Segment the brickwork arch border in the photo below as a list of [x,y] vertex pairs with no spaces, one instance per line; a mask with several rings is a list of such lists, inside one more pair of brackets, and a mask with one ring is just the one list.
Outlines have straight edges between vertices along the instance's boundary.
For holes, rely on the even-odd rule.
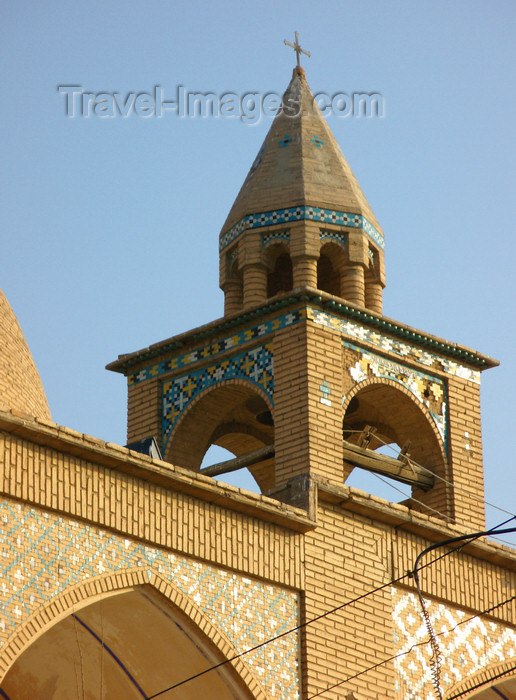
[[497,662],[490,664],[472,675],[456,684],[446,692],[444,700],[450,700],[457,697],[470,697],[469,693],[482,690],[486,684],[490,683],[496,680],[504,681],[516,678],[516,661],[514,659],[502,662]]
[[[127,570],[93,578],[69,588],[43,606],[26,621],[0,652],[0,684],[25,650],[35,641],[54,625],[70,615],[91,604],[140,586],[148,586],[157,591],[184,614],[211,642],[226,659],[236,656],[238,652],[227,636],[216,627],[199,608],[172,583],[146,567],[133,570]],[[239,676],[248,689],[257,700],[268,700],[268,696],[254,675],[252,670],[243,657],[228,663]]]
[[391,379],[385,378],[369,378],[356,384],[347,394],[342,406],[343,411],[342,416],[344,417],[351,400],[366,388],[378,386],[379,387],[388,386],[396,390],[405,395],[424,416],[437,441],[444,464],[447,464],[448,460],[443,439],[438,430],[431,413],[425,405],[408,389],[402,384]]
[[172,446],[184,429],[184,425],[186,421],[191,419],[192,414],[196,409],[199,403],[204,400],[211,394],[225,388],[232,386],[239,386],[248,390],[263,399],[272,414],[274,410],[273,402],[268,393],[252,380],[242,377],[221,379],[202,390],[199,394],[195,396],[182,413],[167,439],[164,459],[173,462],[173,460],[170,456]]
[[268,394],[252,380],[241,377],[235,378],[223,379],[207,387],[196,396],[189,404],[178,420],[173,430],[170,435],[170,439],[172,438],[182,422],[199,401],[206,397],[210,393],[226,386],[231,385],[239,385],[251,389],[262,398],[263,398],[270,410],[273,411],[273,402]]

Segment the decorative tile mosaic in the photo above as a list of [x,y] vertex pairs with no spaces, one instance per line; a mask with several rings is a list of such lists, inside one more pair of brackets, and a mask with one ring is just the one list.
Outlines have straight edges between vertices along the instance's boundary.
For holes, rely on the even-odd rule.
[[429,367],[436,362],[445,373],[480,384],[480,372],[469,368],[437,355],[423,350],[417,347],[392,338],[358,324],[316,309],[309,309],[308,317],[314,320],[314,322],[336,330],[349,337],[367,342],[377,347],[395,354],[399,356]]
[[281,240],[290,241],[290,230],[285,230],[283,231],[278,231],[270,233],[264,234],[262,237],[262,246],[265,246],[272,241],[277,240]]
[[169,360],[164,361],[141,370],[128,376],[128,384],[131,385],[163,375],[175,370],[193,365],[198,362],[204,361],[209,358],[215,357],[228,350],[236,348],[258,338],[264,338],[268,335],[278,330],[297,323],[306,319],[306,309],[300,309],[265,321],[245,330],[236,333],[221,340],[191,352],[179,355]]
[[165,452],[168,439],[178,419],[194,398],[206,389],[220,382],[228,379],[241,378],[249,380],[266,392],[272,403],[274,387],[273,355],[272,342],[232,356],[224,361],[178,377],[163,383],[162,390],[162,445]]
[[285,147],[292,142],[293,139],[292,138],[289,134],[285,134],[285,136],[279,141],[279,145],[283,147]]
[[321,394],[319,401],[323,404],[331,407],[331,402],[330,397],[331,393],[331,389],[328,385],[326,380],[324,380],[322,385],[319,387]]
[[[432,600],[426,600],[427,607],[442,655],[441,686],[444,691],[494,662],[516,658],[516,631],[484,617],[477,616],[470,619],[471,615],[463,610],[445,605]],[[392,588],[394,635],[394,653],[401,656],[394,661],[397,676],[396,697],[400,700],[431,700],[435,697],[432,684],[430,663],[431,651],[428,643],[411,649],[413,645],[427,641],[428,635],[416,594]]]
[[443,380],[435,376],[417,371],[386,359],[378,355],[366,352],[357,346],[342,340],[343,346],[361,353],[361,358],[349,371],[353,379],[358,383],[367,379],[372,375],[383,378],[391,379],[403,385],[423,404],[428,408],[446,448],[448,448],[447,405],[447,397],[446,386]]
[[[147,546],[93,526],[3,499],[0,503],[0,557],[3,575],[0,585],[0,649],[4,646],[16,629],[42,606],[72,586],[103,574],[134,569],[146,569],[150,580],[153,572],[169,581],[196,604],[214,625],[230,639],[237,652],[242,652],[299,624],[299,601],[296,593],[154,547]],[[299,697],[298,665],[299,633],[292,633],[244,657],[272,698],[295,700]]]
[[313,143],[318,147],[320,147],[324,145],[324,142],[319,136],[315,135],[309,140]]
[[320,241],[329,239],[334,240],[344,245],[348,244],[347,243],[347,234],[334,231],[322,230],[324,231],[320,231]]
[[259,213],[244,216],[238,223],[220,237],[219,246],[219,251],[223,250],[246,229],[252,229],[282,223],[286,223],[294,221],[308,220],[334,224],[354,228],[363,229],[368,236],[383,250],[385,245],[383,235],[362,215],[309,206],[300,206]]

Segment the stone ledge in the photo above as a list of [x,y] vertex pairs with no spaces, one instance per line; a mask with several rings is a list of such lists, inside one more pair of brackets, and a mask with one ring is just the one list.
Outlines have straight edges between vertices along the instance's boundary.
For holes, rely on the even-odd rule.
[[218,482],[191,470],[154,459],[110,442],[105,442],[47,421],[42,421],[24,414],[20,415],[0,410],[0,430],[17,436],[32,442],[113,470],[174,491],[178,491],[227,509],[264,520],[298,532],[305,532],[314,528],[316,523],[311,520],[303,510],[271,498]]
[[[315,482],[318,493],[319,502],[337,505],[343,509],[392,526],[397,529],[412,533],[436,542],[469,533],[464,527],[412,510],[406,506],[390,502],[352,487],[331,483],[317,478]],[[461,550],[479,558],[511,570],[516,571],[516,548],[483,539],[464,546]]]

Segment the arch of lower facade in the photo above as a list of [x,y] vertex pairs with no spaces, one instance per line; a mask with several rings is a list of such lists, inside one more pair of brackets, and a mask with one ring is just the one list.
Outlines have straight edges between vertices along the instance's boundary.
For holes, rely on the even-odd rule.
[[516,661],[514,658],[503,662],[497,662],[489,665],[474,674],[470,675],[467,679],[453,685],[445,694],[444,700],[454,700],[459,698],[481,700],[496,700],[496,698],[506,698],[506,700],[511,700],[516,697]]
[[[198,470],[205,454],[211,445],[217,445],[228,450],[238,457],[263,447],[274,444],[274,430],[272,402],[266,393],[250,380],[240,379],[229,379],[213,385],[197,396],[185,410],[170,436],[165,452],[165,460],[176,465]],[[274,487],[274,459],[271,458],[249,468],[262,492]]]
[[[370,378],[358,383],[347,395],[344,403],[343,434],[345,440],[356,444],[360,433],[368,424],[377,430],[368,447],[374,451],[388,444],[400,448],[407,446],[408,454],[416,463],[429,470],[438,477],[430,490],[424,491],[417,487],[412,487],[412,498],[404,503],[414,509],[441,515],[448,518],[453,517],[452,493],[449,486],[438,478],[448,479],[448,462],[445,445],[434,418],[429,408],[402,384],[390,379]],[[344,477],[347,478],[352,470],[351,466]]]
[[[2,653],[4,659],[10,658],[9,666],[0,677],[0,695],[9,700],[33,700],[38,697],[65,700],[72,698],[123,698],[127,700],[147,698],[235,656],[237,651],[220,630],[216,628],[195,604],[169,582],[152,572],[128,571],[92,579],[61,594],[23,626]],[[267,697],[244,659],[239,658],[159,696],[195,700],[201,697],[218,697],[244,699]]]

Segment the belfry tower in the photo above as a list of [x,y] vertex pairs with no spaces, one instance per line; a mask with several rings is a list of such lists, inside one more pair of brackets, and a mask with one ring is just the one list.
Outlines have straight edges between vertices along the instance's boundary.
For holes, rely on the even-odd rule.
[[[297,65],[282,105],[219,234],[220,284],[226,300],[222,319],[123,356],[108,366],[128,379],[128,446],[115,445],[53,423],[39,375],[12,310],[0,293],[0,696],[9,700],[104,698],[184,700],[311,700],[401,700],[516,697],[516,551],[476,536],[485,524],[479,389],[480,373],[497,361],[383,316],[384,236],[374,214],[311,95],[303,70]],[[400,481],[412,490],[403,503],[392,503],[345,484],[352,469],[366,469]],[[256,494],[224,484],[212,477],[248,466],[263,493]],[[236,457],[224,463],[201,468],[203,457],[212,444],[229,449]],[[394,457],[385,456],[384,445],[395,448]]]
[[[198,471],[205,453],[212,443],[227,448],[250,469],[263,492],[284,501],[308,507],[308,482],[342,485],[354,466],[379,472],[412,485],[411,509],[427,509],[450,521],[466,521],[479,527],[484,523],[479,394],[479,371],[498,363],[487,357],[382,317],[382,293],[385,283],[383,231],[313,98],[302,67],[297,66],[284,95],[282,108],[273,122],[223,226],[219,241],[220,283],[226,301],[223,319],[120,358],[107,367],[128,375],[128,443],[155,437],[166,461]],[[374,452],[384,444],[397,445],[401,451],[398,459],[389,459]],[[462,497],[460,488],[477,493],[478,502]]]
[[321,290],[378,313],[382,313],[382,290],[385,285],[383,233],[360,187],[312,96],[302,68],[296,68],[283,99],[285,109],[275,120],[228,215],[220,236],[220,282],[225,294],[225,315],[241,311],[266,301],[280,292],[305,287]]

